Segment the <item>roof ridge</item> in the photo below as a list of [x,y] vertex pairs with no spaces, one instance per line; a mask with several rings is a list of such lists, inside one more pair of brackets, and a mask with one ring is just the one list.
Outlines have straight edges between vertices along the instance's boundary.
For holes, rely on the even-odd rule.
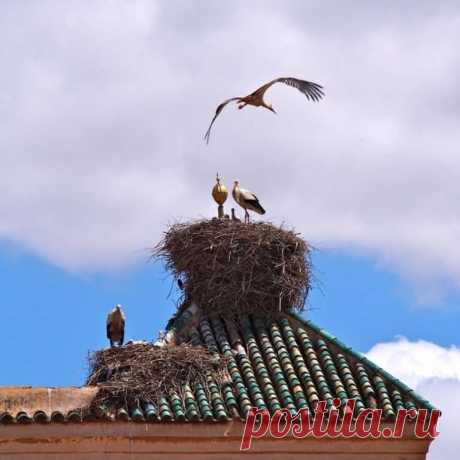
[[374,371],[384,377],[397,387],[402,391],[409,394],[411,398],[412,398],[427,409],[431,411],[436,409],[432,404],[399,379],[395,377],[387,371],[373,362],[365,355],[342,342],[335,336],[323,328],[320,327],[310,320],[303,319],[297,312],[291,312],[287,314],[295,319],[307,327],[312,329],[326,340],[333,344],[345,352],[350,354],[363,363],[370,367]]

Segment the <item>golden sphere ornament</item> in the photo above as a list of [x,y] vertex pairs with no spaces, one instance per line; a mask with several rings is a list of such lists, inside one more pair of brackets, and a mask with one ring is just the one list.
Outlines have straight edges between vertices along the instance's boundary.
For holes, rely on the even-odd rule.
[[213,188],[212,190],[212,194],[213,198],[218,205],[218,217],[223,219],[224,215],[223,205],[226,200],[228,196],[228,192],[227,189],[223,183],[221,183],[218,173],[216,176],[216,183]]

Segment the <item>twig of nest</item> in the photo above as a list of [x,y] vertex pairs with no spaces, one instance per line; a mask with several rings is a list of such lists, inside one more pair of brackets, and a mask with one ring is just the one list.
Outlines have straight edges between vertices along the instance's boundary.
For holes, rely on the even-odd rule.
[[158,404],[160,398],[174,393],[183,397],[184,387],[189,386],[193,391],[196,385],[200,384],[207,388],[208,380],[212,379],[216,384],[221,385],[227,376],[227,362],[224,357],[211,353],[205,348],[186,345],[166,347],[157,347],[151,344],[133,344],[125,347],[108,349],[97,351],[89,356],[90,373],[86,385],[97,385],[100,389],[92,403],[92,408],[116,409],[121,408],[136,407],[149,403]]
[[281,311],[302,310],[311,284],[310,248],[306,242],[292,231],[276,227],[269,223],[254,223],[246,224],[225,219],[202,220],[194,223],[178,223],[171,226],[153,252],[153,257],[164,261],[167,268],[176,279],[181,279],[183,284],[183,298],[184,304],[193,301],[209,315],[232,315],[240,313],[264,313],[270,315]]

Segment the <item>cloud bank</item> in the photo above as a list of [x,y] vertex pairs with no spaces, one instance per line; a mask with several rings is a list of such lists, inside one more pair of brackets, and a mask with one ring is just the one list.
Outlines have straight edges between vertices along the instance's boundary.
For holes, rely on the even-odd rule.
[[438,428],[440,435],[431,445],[428,460],[443,460],[456,457],[458,449],[458,427],[460,423],[460,348],[453,346],[449,348],[442,347],[431,342],[420,340],[412,342],[403,337],[393,342],[376,344],[367,354],[369,358],[413,388],[442,412]]
[[[229,187],[234,178],[258,194],[272,222],[287,222],[321,248],[347,247],[374,254],[377,260],[416,280],[438,279],[460,286],[459,116],[460,112],[459,74],[460,9],[457,2],[382,2],[242,2],[69,2],[46,1],[25,5],[15,1],[0,3],[0,125],[1,178],[0,183],[0,236],[70,270],[104,270],[123,266],[146,256],[143,249],[155,243],[168,221],[212,215],[215,211],[209,193],[217,170]],[[297,76],[324,84],[327,99],[314,105],[294,90],[280,84],[266,94],[280,115],[257,109],[228,107],[216,122],[209,148],[201,140],[217,104],[230,96],[245,94],[275,76]]]

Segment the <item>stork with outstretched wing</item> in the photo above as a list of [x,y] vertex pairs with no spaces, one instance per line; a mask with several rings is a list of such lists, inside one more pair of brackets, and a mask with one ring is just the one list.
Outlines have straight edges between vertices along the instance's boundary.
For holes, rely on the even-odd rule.
[[247,105],[251,105],[257,107],[263,107],[271,111],[276,114],[276,112],[271,104],[266,103],[264,99],[265,92],[273,85],[279,82],[293,87],[297,89],[305,95],[307,99],[315,102],[320,100],[324,96],[323,87],[319,84],[291,77],[282,77],[273,80],[265,84],[247,96],[241,97],[235,97],[228,99],[219,105],[209,127],[204,136],[206,143],[209,143],[211,129],[215,121],[226,105],[233,101],[237,102],[239,110],[243,108]]

